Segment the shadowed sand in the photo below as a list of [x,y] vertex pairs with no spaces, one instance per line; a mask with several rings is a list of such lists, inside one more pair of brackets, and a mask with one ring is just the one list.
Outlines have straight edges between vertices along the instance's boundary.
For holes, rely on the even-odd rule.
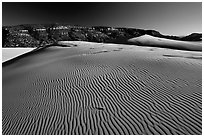
[[104,44],[100,43],[79,42],[61,42],[65,44],[73,43],[75,46],[69,48],[56,46],[44,48],[40,50],[19,59],[15,59],[10,63],[3,63],[2,74],[2,133],[5,134],[102,134],[194,134],[202,134],[202,98],[201,81],[202,67],[201,52],[183,51],[167,49],[147,47],[141,47],[129,45]]
[[173,40],[163,38],[159,38],[152,36],[148,35],[144,35],[142,36],[130,39],[127,41],[133,44],[144,46],[148,46],[159,47],[165,48],[178,49],[183,50],[198,51],[202,51],[202,43],[200,42],[201,43],[195,42],[189,42],[185,41]]

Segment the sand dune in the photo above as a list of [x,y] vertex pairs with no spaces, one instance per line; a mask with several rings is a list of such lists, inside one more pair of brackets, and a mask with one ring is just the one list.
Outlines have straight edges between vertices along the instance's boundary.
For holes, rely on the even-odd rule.
[[107,44],[83,42],[63,42],[68,44],[71,43],[77,45],[71,48],[61,47],[50,47],[39,50],[35,54],[31,54],[10,63],[3,63],[2,74],[2,133],[5,135],[9,134],[20,135],[33,134],[37,135],[53,134],[64,134],[77,135],[94,134],[99,135],[124,134],[128,135],[133,134],[147,135],[152,134],[181,134],[202,135],[202,97],[201,80],[202,69],[201,52],[182,51],[176,50],[126,45]]
[[139,37],[133,38],[128,40],[128,42],[138,45],[145,46],[151,46],[155,47],[170,48],[183,50],[198,51],[202,51],[202,43],[194,42],[190,42],[184,41],[172,40],[163,38],[159,38],[152,36],[148,35],[144,35]]

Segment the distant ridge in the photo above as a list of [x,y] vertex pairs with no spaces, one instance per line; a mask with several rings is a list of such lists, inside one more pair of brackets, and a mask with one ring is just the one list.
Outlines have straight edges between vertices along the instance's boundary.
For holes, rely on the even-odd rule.
[[2,31],[2,43],[3,47],[37,47],[49,44],[55,43],[58,41],[82,41],[97,42],[110,43],[125,44],[129,44],[127,39],[129,39],[141,36],[146,34],[149,35],[156,37],[176,40],[185,41],[202,41],[202,34],[200,33],[193,33],[189,35],[180,37],[178,36],[174,36],[164,35],[159,32],[155,30],[150,30],[131,28],[119,28],[104,26],[96,26],[90,27],[76,26],[78,25],[72,26],[65,24],[54,23],[52,24],[27,24],[12,26],[3,26]]

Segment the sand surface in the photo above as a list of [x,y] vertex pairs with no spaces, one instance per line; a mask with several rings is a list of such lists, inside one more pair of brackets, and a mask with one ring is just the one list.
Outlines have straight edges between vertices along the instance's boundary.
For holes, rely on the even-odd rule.
[[198,51],[202,51],[202,42],[193,42],[185,41],[173,40],[162,38],[160,38],[148,35],[142,35],[142,36],[134,38],[128,40],[129,42],[137,45],[146,46],[161,47],[166,48],[170,48],[183,50]]
[[2,48],[2,62],[4,62],[16,57],[23,54],[33,50],[35,48]]
[[202,69],[202,53],[198,52],[186,51],[147,47],[141,47],[129,45],[104,44],[100,43],[80,42],[62,42],[65,44],[72,43],[78,45],[69,48],[56,46],[45,48],[27,56],[14,61],[9,64],[3,64],[2,73],[2,134],[33,134],[37,135],[50,134],[70,134],[74,135],[81,134],[109,134],[107,135],[116,134],[146,134],[183,134],[202,135]]

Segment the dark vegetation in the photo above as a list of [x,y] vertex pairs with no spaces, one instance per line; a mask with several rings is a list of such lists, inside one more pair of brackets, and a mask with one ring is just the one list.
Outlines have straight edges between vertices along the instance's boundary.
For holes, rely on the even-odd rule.
[[117,28],[102,26],[88,27],[72,26],[65,24],[23,24],[25,25],[9,26],[4,26],[2,29],[2,43],[3,47],[41,47],[45,45],[55,44],[59,41],[84,41],[95,42],[112,43],[129,44],[127,40],[134,37],[138,37],[146,34],[157,37],[177,40],[186,41],[201,41],[202,39],[202,34],[197,33],[193,33],[187,36],[182,37],[174,36],[163,35],[158,32],[159,31],[151,30],[147,30],[131,28]]

